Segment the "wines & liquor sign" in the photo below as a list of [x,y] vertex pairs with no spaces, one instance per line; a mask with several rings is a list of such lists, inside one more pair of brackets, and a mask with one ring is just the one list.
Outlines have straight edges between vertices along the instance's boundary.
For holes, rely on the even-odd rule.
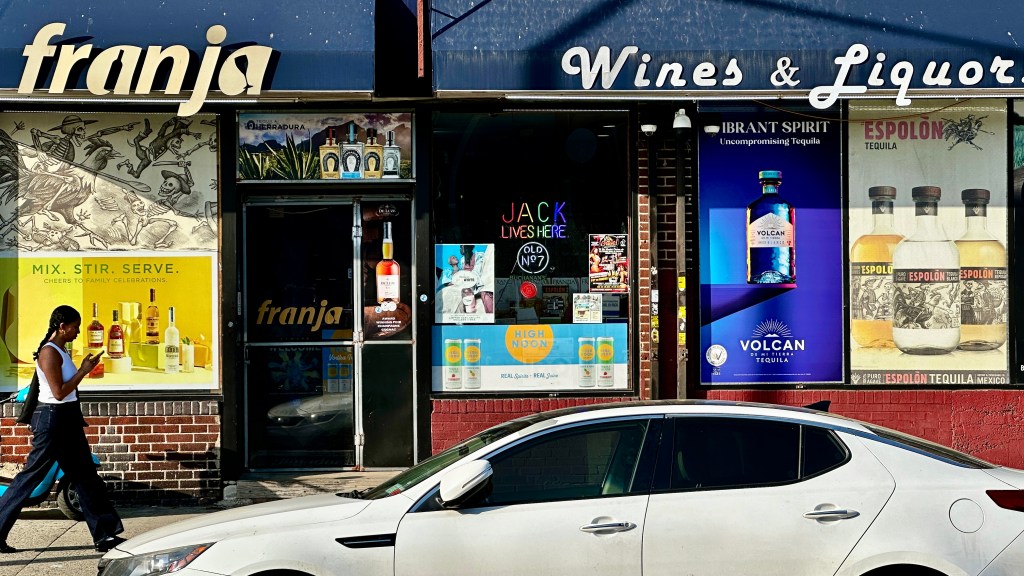
[[849,231],[850,247],[850,383],[865,385],[984,385],[1009,383],[1007,341],[1009,295],[1007,261],[1006,105],[1003,101],[915,100],[909,109],[887,101],[851,101]]
[[806,120],[803,110],[762,109],[756,112],[737,111],[727,105],[714,108],[722,117],[722,130],[717,136],[701,135],[699,152],[701,325],[701,382],[707,384],[837,382],[843,379],[842,179],[840,169],[840,126],[836,120]]
[[85,383],[106,388],[215,389],[219,386],[218,359],[218,187],[216,119],[213,115],[125,114],[21,113],[0,115],[0,289],[3,293],[0,364],[8,371],[0,386],[8,390],[27,382],[33,368],[32,356],[45,329],[46,318],[57,305],[70,304],[83,314],[83,337],[74,343],[75,360],[87,351],[107,350],[103,364]]

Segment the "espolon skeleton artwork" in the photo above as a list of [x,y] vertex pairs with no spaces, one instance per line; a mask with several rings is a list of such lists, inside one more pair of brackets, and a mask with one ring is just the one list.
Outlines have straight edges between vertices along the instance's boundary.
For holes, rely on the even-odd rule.
[[955,120],[944,118],[943,135],[944,139],[948,141],[953,139],[953,143],[946,149],[951,150],[956,146],[962,143],[965,143],[980,151],[982,148],[973,142],[980,133],[993,134],[993,132],[982,130],[983,121],[988,115],[978,117],[973,114],[969,114],[960,120]]
[[[217,242],[217,134],[215,117],[208,115],[185,118],[164,114],[128,115],[90,114],[13,113],[0,116],[0,249],[26,251],[91,251],[149,249],[215,251]],[[195,141],[190,148],[183,147],[186,136]],[[151,140],[153,124],[161,126]],[[18,138],[25,132],[31,138]]]

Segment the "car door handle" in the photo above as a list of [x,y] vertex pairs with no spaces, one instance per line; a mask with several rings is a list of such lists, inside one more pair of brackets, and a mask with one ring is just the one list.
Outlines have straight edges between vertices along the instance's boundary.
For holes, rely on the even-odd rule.
[[636,525],[630,522],[610,522],[606,523],[589,524],[580,527],[581,531],[589,533],[601,533],[622,532],[634,529]]
[[831,520],[850,519],[859,516],[859,512],[854,510],[840,509],[829,509],[827,510],[817,510],[805,513],[803,518],[818,520]]

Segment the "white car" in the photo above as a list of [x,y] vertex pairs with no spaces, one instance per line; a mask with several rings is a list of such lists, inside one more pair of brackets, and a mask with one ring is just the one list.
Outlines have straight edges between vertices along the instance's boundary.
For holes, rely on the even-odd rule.
[[512,575],[651,576],[670,575],[1019,576],[1024,570],[1024,472],[992,465],[950,449],[893,431],[813,410],[766,405],[702,401],[624,403],[566,409],[517,419],[491,428],[427,460],[366,493],[311,496],[232,509],[187,520],[134,537],[102,557],[101,576],[209,575]]

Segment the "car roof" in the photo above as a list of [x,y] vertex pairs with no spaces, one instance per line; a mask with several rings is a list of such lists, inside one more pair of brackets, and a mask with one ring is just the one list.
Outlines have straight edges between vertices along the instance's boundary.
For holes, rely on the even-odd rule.
[[555,422],[568,423],[608,417],[654,415],[739,415],[782,420],[797,421],[835,427],[850,428],[859,432],[872,434],[869,428],[859,421],[841,416],[807,408],[763,403],[717,400],[660,400],[626,401],[574,406],[543,412],[516,419],[549,426]]

